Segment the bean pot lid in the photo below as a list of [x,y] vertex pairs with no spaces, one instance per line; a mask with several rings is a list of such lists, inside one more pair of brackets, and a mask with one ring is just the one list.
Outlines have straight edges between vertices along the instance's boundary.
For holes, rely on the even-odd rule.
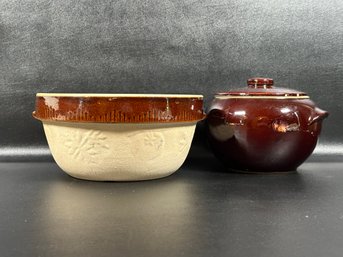
[[285,88],[277,88],[273,86],[274,82],[272,78],[268,78],[254,77],[256,78],[251,78],[247,80],[248,87],[244,88],[236,89],[226,92],[221,92],[216,95],[217,98],[254,98],[259,99],[257,98],[265,99],[263,98],[276,99],[305,99],[310,97],[307,94],[303,92]]

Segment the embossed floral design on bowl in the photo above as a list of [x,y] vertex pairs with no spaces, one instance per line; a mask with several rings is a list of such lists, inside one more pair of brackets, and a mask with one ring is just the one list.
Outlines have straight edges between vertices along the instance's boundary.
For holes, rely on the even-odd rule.
[[164,95],[144,94],[73,94],[37,93],[36,98],[36,106],[33,116],[42,121],[44,129],[51,152],[56,162],[65,172],[74,177],[91,180],[102,180],[123,181],[152,179],[167,176],[176,171],[183,163],[189,151],[194,133],[196,122],[204,118],[203,107],[203,97],[199,95],[174,95],[168,94]]

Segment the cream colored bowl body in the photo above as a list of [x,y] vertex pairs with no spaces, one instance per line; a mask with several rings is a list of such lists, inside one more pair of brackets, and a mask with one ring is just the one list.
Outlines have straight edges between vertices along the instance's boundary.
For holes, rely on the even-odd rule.
[[189,151],[194,133],[196,123],[147,123],[143,124],[93,123],[71,123],[63,122],[43,121],[44,128],[48,143],[53,156],[60,168],[73,177],[90,180],[111,181],[119,181],[142,180],[152,179],[164,177],[169,175],[176,171],[183,163]]

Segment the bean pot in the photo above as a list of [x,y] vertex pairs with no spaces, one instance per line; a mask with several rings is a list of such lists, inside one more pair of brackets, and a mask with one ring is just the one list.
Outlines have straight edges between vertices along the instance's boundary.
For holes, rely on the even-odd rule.
[[254,172],[293,171],[309,157],[315,148],[322,126],[322,120],[328,116],[328,112],[318,109],[306,93],[284,88],[273,87],[273,79],[267,78],[252,78],[247,81],[249,87],[216,94],[209,108],[206,120],[209,143],[215,155],[231,170]]
[[60,168],[73,177],[90,180],[111,181],[125,181],[155,179],[167,176],[175,172],[183,163],[189,151],[197,121],[204,119],[202,95],[138,94],[89,94],[37,93],[36,98],[36,104],[33,116],[42,122],[47,140],[53,157]]

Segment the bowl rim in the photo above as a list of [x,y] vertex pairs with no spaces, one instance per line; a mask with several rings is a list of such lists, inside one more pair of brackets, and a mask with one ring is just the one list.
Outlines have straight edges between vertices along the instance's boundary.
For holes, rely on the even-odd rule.
[[109,94],[87,93],[36,93],[36,99],[35,110],[33,113],[33,117],[39,120],[49,120],[65,122],[84,122],[107,123],[154,123],[185,122],[198,121],[204,119],[205,115],[203,104],[203,95],[171,94]]
[[103,97],[116,98],[114,97],[121,98],[203,98],[203,95],[199,94],[158,94],[130,93],[38,93],[37,92],[36,97],[78,97],[82,98],[87,97],[91,98],[92,97]]

